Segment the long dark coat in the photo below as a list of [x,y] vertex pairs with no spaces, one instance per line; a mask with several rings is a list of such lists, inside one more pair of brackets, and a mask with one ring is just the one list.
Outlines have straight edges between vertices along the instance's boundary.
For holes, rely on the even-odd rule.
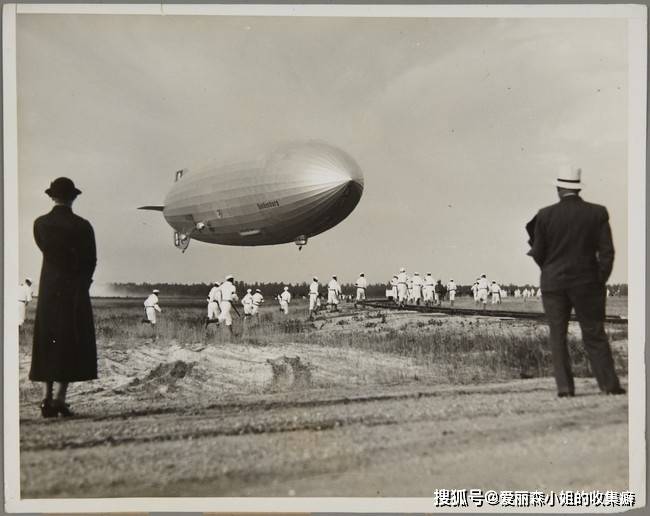
[[36,243],[43,253],[43,263],[40,278],[35,324],[30,379],[34,381],[51,381],[70,382],[97,379],[97,356],[94,324],[89,289],[96,264],[96,249],[93,228],[89,222],[73,213],[69,207],[55,206],[51,212],[36,219],[34,226],[34,235]]

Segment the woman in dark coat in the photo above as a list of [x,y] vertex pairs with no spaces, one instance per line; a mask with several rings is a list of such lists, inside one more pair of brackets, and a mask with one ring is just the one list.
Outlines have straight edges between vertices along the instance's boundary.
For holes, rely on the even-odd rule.
[[[43,417],[69,416],[73,415],[65,401],[69,382],[92,380],[97,378],[97,358],[94,323],[89,294],[89,290],[96,264],[96,250],[93,228],[89,222],[73,213],[71,207],[75,198],[81,193],[69,178],[57,178],[46,191],[56,205],[49,213],[38,218],[34,224],[34,238],[43,255],[43,263],[40,277],[38,299],[35,322],[31,368],[29,377],[33,381],[45,382],[45,398],[40,405]],[[53,396],[53,382],[58,383],[57,396]]]

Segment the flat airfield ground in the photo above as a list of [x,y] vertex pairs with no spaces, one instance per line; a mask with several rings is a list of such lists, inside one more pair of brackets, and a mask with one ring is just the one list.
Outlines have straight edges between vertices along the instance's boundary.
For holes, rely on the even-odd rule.
[[[339,313],[322,312],[313,323],[307,321],[304,301],[293,302],[288,318],[269,302],[258,321],[235,320],[236,336],[214,325],[202,328],[203,303],[162,297],[160,319],[156,334],[142,322],[142,299],[94,299],[98,344],[100,379],[71,385],[69,402],[79,416],[72,419],[43,420],[39,415],[40,385],[28,381],[33,315],[31,311],[19,344],[20,376],[21,485],[23,498],[66,497],[215,496],[432,496],[434,489],[623,490],[628,488],[627,396],[600,396],[593,378],[578,377],[576,398],[558,400],[550,371],[545,326],[539,322],[359,309],[345,303]],[[608,327],[618,369],[626,384],[627,331],[619,326]],[[609,298],[607,312],[625,316],[626,298]],[[579,346],[572,350],[578,374],[586,368]],[[505,299],[502,308],[519,311],[519,300]],[[283,357],[300,358],[301,367],[291,368]],[[473,300],[461,298],[456,306],[473,305]],[[570,335],[579,336],[578,325],[571,323]],[[539,300],[530,300],[526,306],[541,309]]]

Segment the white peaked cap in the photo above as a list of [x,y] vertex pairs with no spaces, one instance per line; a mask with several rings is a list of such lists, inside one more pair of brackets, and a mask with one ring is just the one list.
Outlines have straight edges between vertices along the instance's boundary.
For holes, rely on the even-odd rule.
[[419,272],[414,272],[414,275],[419,275]]
[[253,291],[249,288],[248,290],[247,288],[247,293],[249,293]]
[[313,279],[314,281],[318,281],[318,277],[314,276]]
[[337,279],[337,276],[336,275],[332,275],[333,280],[334,279]]
[[28,277],[27,278],[26,276],[25,281],[29,281],[30,283],[33,282],[32,278]]
[[260,289],[256,289],[255,293],[256,292],[257,293],[261,293],[261,290]]
[[400,267],[400,272],[406,272],[406,270],[403,266],[401,269]]
[[226,276],[225,279],[226,281],[234,279],[234,276],[230,274]]
[[159,290],[157,289],[155,289],[151,292],[155,293],[159,293]]
[[288,291],[289,289],[288,285],[287,287],[286,285],[284,288],[285,291]]
[[555,186],[567,189],[575,189],[579,190],[583,187],[583,183],[581,181],[581,169],[572,167],[567,165],[563,165],[558,172],[557,178],[554,182]]
[[363,276],[364,276],[364,273],[363,272],[358,275]]

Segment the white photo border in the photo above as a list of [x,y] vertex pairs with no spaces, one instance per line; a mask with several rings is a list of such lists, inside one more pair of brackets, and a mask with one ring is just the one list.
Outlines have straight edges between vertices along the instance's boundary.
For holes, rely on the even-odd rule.
[[[645,352],[646,278],[645,274],[646,224],[646,114],[647,10],[645,5],[616,5],[337,5],[161,4],[4,4],[3,10],[4,211],[4,435],[5,510],[9,512],[53,513],[96,512],[100,507],[103,512],[145,512],[168,511],[209,512],[425,512],[466,512],[468,508],[436,509],[433,505],[433,485],[431,496],[426,498],[160,498],[24,499],[20,495],[19,411],[18,332],[16,304],[19,274],[18,243],[18,179],[16,49],[16,16],[20,14],[74,14],[266,16],[519,18],[626,18],[628,22],[628,213],[629,355],[628,360],[629,420],[629,490],[636,494],[635,508],[646,506],[646,462],[645,423],[646,401]],[[594,508],[531,508],[535,512],[593,512]],[[521,512],[520,508],[484,507],[471,512]]]

